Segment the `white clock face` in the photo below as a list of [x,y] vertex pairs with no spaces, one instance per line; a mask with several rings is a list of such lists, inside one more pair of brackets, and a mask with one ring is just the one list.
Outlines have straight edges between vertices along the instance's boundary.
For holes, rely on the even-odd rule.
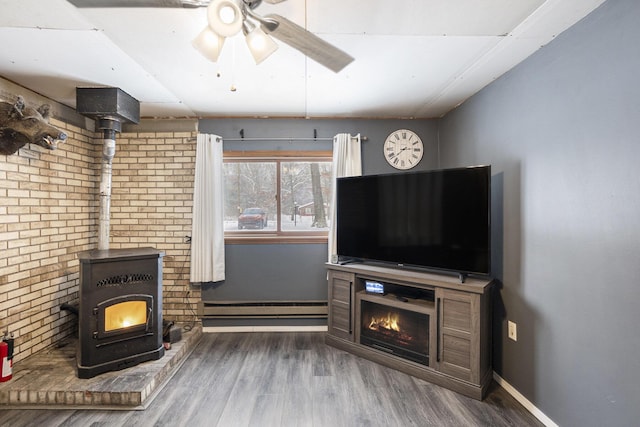
[[387,137],[384,143],[384,156],[388,163],[395,168],[403,170],[411,169],[419,163],[423,156],[424,147],[422,141],[415,132],[405,129],[401,129],[393,132]]

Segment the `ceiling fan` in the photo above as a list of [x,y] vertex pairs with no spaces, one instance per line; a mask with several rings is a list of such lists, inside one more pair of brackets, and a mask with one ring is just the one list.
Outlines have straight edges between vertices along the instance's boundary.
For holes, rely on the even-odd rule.
[[[278,48],[271,36],[301,52],[311,59],[337,73],[353,61],[353,57],[279,14],[260,15],[253,11],[263,0],[67,0],[78,8],[98,8],[137,7],[196,8],[207,7],[208,24],[192,43],[199,52],[212,61],[217,61],[225,39],[242,31],[256,63],[260,63]],[[264,0],[267,3],[276,4],[285,0]]]

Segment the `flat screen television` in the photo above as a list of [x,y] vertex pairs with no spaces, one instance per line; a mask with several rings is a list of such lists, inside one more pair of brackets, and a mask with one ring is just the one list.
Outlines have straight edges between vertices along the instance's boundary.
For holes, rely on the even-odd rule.
[[489,165],[461,168],[341,178],[337,179],[337,195],[336,208],[338,261],[343,263],[355,261],[391,263],[399,266],[443,270],[465,275],[471,274],[490,275],[490,197],[491,169]]

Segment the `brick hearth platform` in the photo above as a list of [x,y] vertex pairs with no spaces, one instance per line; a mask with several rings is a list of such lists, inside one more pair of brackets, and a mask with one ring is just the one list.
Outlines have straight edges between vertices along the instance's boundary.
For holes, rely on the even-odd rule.
[[112,409],[125,410],[144,409],[172,376],[195,347],[202,336],[202,327],[198,325],[189,331],[183,331],[181,340],[174,343],[161,359],[143,363],[127,369],[105,373],[90,379],[79,379],[76,375],[76,351],[77,339],[71,337],[64,340],[54,347],[48,348],[14,365],[12,380],[0,384],[0,409],[19,408],[68,409]]

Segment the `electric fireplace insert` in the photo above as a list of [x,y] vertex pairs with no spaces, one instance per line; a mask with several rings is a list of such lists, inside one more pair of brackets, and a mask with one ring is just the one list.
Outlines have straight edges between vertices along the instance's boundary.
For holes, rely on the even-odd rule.
[[435,352],[436,324],[433,300],[405,297],[401,293],[380,295],[371,294],[363,291],[356,294],[357,312],[356,342],[426,366],[431,366],[430,352]]

